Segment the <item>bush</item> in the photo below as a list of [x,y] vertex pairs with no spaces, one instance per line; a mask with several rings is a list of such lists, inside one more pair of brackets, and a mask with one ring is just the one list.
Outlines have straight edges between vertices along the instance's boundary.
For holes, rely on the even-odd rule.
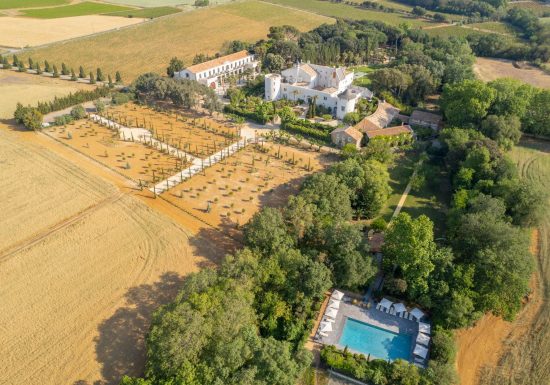
[[116,105],[122,105],[128,103],[131,99],[130,95],[126,93],[120,93],[120,92],[112,95],[112,103]]
[[70,114],[66,114],[64,115],[58,116],[54,118],[54,120],[53,124],[58,126],[62,126],[70,123],[74,121],[74,119]]
[[76,106],[71,110],[70,115],[75,119],[82,119],[86,117],[86,111],[82,105],[77,105],[79,106]]
[[105,104],[100,100],[98,100],[94,102],[94,104],[95,108],[98,113],[102,113],[105,109]]
[[40,130],[42,127],[43,114],[36,108],[28,106],[29,107],[24,107],[22,104],[18,103],[16,109],[14,113],[14,118],[18,124],[23,124],[27,129],[36,130]]
[[282,129],[292,133],[301,135],[306,138],[317,140],[326,143],[330,143],[330,133],[326,131],[326,127],[321,124],[312,123],[306,120],[300,120],[302,119],[291,122],[284,122],[280,125]]
[[371,223],[370,228],[376,231],[385,231],[388,225],[385,219],[381,217],[374,219]]

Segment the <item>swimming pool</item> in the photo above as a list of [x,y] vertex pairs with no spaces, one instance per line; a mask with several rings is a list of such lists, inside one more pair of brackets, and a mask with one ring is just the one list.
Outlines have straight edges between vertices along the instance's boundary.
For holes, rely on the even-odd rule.
[[394,360],[399,359],[410,360],[412,341],[412,335],[399,334],[350,318],[346,318],[344,328],[338,344],[342,347],[346,346],[351,350],[378,358],[388,360]]

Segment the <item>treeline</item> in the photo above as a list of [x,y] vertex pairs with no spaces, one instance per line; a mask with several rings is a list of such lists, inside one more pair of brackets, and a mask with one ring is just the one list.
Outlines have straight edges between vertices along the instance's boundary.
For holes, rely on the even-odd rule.
[[389,92],[405,103],[415,105],[421,102],[428,96],[440,90],[445,84],[452,84],[474,78],[472,67],[475,58],[467,42],[461,39],[451,38],[445,40],[441,39],[428,39],[420,35],[416,37],[404,39],[396,55],[396,60],[392,62],[390,66],[376,71],[371,76],[373,90],[379,93]]
[[[44,67],[42,67],[40,62],[35,61],[29,56],[27,63],[20,59],[19,59],[17,55],[13,55],[11,64],[7,56],[2,56],[1,59],[2,69],[11,69],[14,67],[18,68],[19,72],[35,71],[35,74],[40,75],[44,73],[51,73],[53,78],[59,78],[61,75],[66,76],[70,76],[70,81],[76,81],[79,79],[88,79],[91,84],[108,81],[109,87],[114,87],[114,83],[111,75],[105,76],[100,68],[96,69],[95,74],[91,71],[88,76],[81,65],[79,68],[78,76],[73,68],[69,68],[65,63],[61,63],[61,69],[59,70],[56,64],[51,65],[46,59],[44,62]],[[116,71],[115,78],[116,83],[118,84],[122,83],[122,77],[119,71]]]
[[151,99],[164,101],[169,99],[176,107],[190,108],[194,108],[201,105],[211,113],[220,110],[221,106],[216,94],[212,89],[198,82],[186,79],[179,79],[163,77],[155,73],[147,73],[141,75],[131,84],[130,89],[139,98]]
[[112,91],[107,87],[99,87],[92,90],[80,90],[63,97],[55,97],[53,101],[47,102],[38,102],[36,107],[29,106],[25,107],[19,102],[14,113],[14,118],[18,124],[23,124],[27,129],[36,130],[41,129],[42,125],[43,115],[83,103],[95,100],[109,95]]
[[469,128],[478,128],[487,136],[506,148],[518,142],[521,136],[521,131],[542,136],[550,137],[550,90],[540,89],[513,79],[498,79],[487,84],[473,79],[445,87],[441,99],[441,106],[447,121],[448,125]]
[[507,2],[506,0],[455,0],[451,1],[441,0],[395,0],[401,3],[414,6],[419,6],[426,9],[439,12],[449,13],[477,17],[496,17],[506,8]]
[[529,60],[539,64],[547,63],[550,59],[550,25],[542,23],[538,17],[530,10],[521,8],[511,8],[502,19],[514,27],[524,39],[525,43],[518,43],[507,37],[495,34],[471,34],[467,38],[476,55],[490,57],[497,57],[515,60]]
[[[178,383],[208,385],[213,384],[295,385],[298,377],[311,362],[311,354],[303,348],[325,292],[334,284],[347,288],[365,287],[377,271],[364,242],[361,228],[351,222],[354,211],[354,201],[370,207],[370,192],[377,183],[371,180],[379,178],[387,185],[387,172],[376,160],[362,158],[344,162],[346,166],[337,165],[327,173],[316,174],[307,179],[298,194],[290,198],[287,205],[281,209],[265,208],[255,215],[244,228],[244,249],[225,260],[217,270],[208,268],[188,277],[175,301],[159,309],[154,315],[147,339],[147,360],[145,379],[124,378],[120,383],[125,385],[168,384]],[[349,168],[353,165],[361,177],[348,180],[343,177],[339,167]]]

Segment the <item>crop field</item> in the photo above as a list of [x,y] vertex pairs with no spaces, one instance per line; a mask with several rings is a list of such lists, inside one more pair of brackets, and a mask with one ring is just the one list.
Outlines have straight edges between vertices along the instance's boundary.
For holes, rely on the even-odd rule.
[[[117,4],[134,6],[143,7],[171,6],[192,5],[195,3],[195,0],[106,0],[106,2]],[[210,0],[208,4],[213,5],[222,4],[230,2],[230,0]]]
[[382,21],[394,25],[398,25],[404,23],[408,23],[414,27],[418,27],[434,23],[426,20],[399,14],[382,12],[360,8],[343,3],[337,3],[319,0],[268,0],[269,2],[280,5],[304,10],[326,16],[333,17],[361,20],[365,20]]
[[105,15],[112,16],[128,17],[137,18],[149,18],[147,19],[155,18],[181,12],[181,9],[174,7],[165,6],[163,7],[158,7],[138,9],[134,9],[109,13]]
[[[506,340],[504,352],[500,358],[496,367],[486,368],[480,381],[480,385],[495,385],[505,383],[511,385],[534,385],[550,383],[550,318],[550,213],[546,212],[546,216],[538,230],[538,253],[536,257],[537,273],[535,282],[538,284],[536,288],[540,297],[537,303],[528,303],[523,312],[512,325],[512,331]],[[538,141],[528,139],[523,141],[511,152],[511,157],[518,165],[521,177],[534,181],[548,192],[550,188],[550,142]]]
[[153,136],[159,140],[183,151],[195,157],[206,158],[238,140],[238,130],[229,122],[211,117],[200,115],[187,111],[157,111],[145,106],[129,103],[124,105],[111,107],[103,115],[109,119],[125,126],[145,128],[152,132]]
[[68,4],[71,0],[2,0],[0,3],[0,9],[11,9],[26,8],[37,7],[54,6]]
[[116,132],[94,122],[85,120],[80,120],[64,126],[54,126],[44,131],[49,135],[70,146],[100,163],[132,180],[138,184],[145,186],[149,186],[182,169],[188,167],[189,163],[154,147],[129,140],[122,140]]
[[89,15],[93,15],[132,10],[132,8],[127,7],[101,3],[91,2],[84,2],[63,6],[48,8],[26,10],[22,11],[23,16],[35,18],[49,19],[80,16]]
[[17,48],[28,47],[52,43],[68,39],[80,37],[136,24],[143,22],[143,19],[137,18],[115,17],[96,15],[90,15],[86,16],[68,17],[57,19],[41,19],[17,17],[6,16],[1,18],[0,29],[0,46]]
[[512,35],[513,37],[516,33],[513,27],[505,23],[501,22],[484,22],[478,23],[469,24],[466,26],[486,31],[489,31],[501,34]]
[[240,232],[237,227],[244,224],[263,206],[275,207],[284,205],[291,194],[296,193],[305,176],[322,168],[331,161],[327,155],[287,146],[265,142],[261,145],[250,145],[228,158],[206,169],[203,174],[198,174],[162,194],[161,197],[180,207],[216,227],[233,236],[239,236]]
[[13,112],[18,101],[25,105],[30,104],[34,104],[38,101],[44,101],[49,100],[56,96],[62,96],[80,89],[91,89],[91,86],[85,84],[49,78],[12,71],[0,70],[0,119],[6,119],[13,118]]
[[491,81],[497,79],[497,78],[508,77],[514,78],[537,87],[546,88],[550,88],[550,75],[535,67],[521,68],[515,68],[511,60],[484,58],[478,57],[474,65],[474,71],[479,78],[484,81]]
[[309,30],[323,23],[333,23],[333,19],[296,10],[288,9],[257,1],[245,1],[188,12],[184,12],[165,18],[159,18],[137,26],[90,37],[85,37],[71,42],[60,44],[53,44],[47,47],[26,51],[19,56],[25,59],[30,56],[37,60],[48,60],[52,63],[64,62],[69,66],[77,68],[82,65],[87,69],[102,68],[105,73],[112,73],[119,70],[126,81],[131,81],[140,74],[149,71],[164,73],[167,65],[172,57],[177,56],[189,64],[197,53],[214,54],[220,50],[224,42],[235,39],[252,42],[265,37],[270,26],[288,24],[293,25],[304,31]]
[[509,3],[508,6],[509,7],[521,8],[528,9],[532,11],[537,15],[541,16],[545,13],[550,12],[550,6],[542,2],[534,1],[524,1],[526,2]]

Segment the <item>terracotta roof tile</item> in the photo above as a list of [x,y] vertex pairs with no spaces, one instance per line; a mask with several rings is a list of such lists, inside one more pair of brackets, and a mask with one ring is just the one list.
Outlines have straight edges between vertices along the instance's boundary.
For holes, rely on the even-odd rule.
[[219,66],[227,62],[237,61],[238,60],[243,59],[250,55],[247,50],[243,50],[238,52],[217,58],[201,63],[190,66],[186,70],[192,73],[196,73],[211,69]]

